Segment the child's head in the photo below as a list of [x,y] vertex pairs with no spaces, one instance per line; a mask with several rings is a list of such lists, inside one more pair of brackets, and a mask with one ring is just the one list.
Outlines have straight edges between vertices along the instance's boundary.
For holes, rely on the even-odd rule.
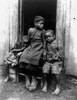
[[34,24],[36,28],[41,29],[43,29],[44,25],[44,18],[41,16],[35,16],[34,20]]
[[14,46],[15,49],[18,49],[20,47],[21,43],[20,41],[17,41]]
[[54,31],[52,30],[47,30],[45,34],[46,40],[46,41],[50,43],[51,42],[55,39]]

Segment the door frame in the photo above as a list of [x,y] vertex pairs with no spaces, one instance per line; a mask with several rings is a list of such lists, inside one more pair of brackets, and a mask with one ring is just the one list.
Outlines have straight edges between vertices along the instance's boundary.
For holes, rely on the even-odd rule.
[[[57,0],[57,5],[56,10],[57,8],[56,13],[56,38],[58,43],[62,43],[61,44],[63,48],[64,63],[64,66],[68,67],[67,66],[68,56],[69,52],[68,54],[69,50],[68,52],[69,48],[69,43],[70,29],[70,24],[71,20],[70,22],[71,18],[71,0]],[[19,28],[18,33],[19,31],[18,35],[19,33],[18,37],[18,41],[19,39],[21,42],[24,30],[22,25],[25,23],[22,23],[24,19],[24,18],[22,20],[22,16],[24,17],[24,15],[22,15],[22,3],[23,0],[19,0],[19,17],[18,15],[19,21]],[[66,70],[68,69],[66,68],[65,68]]]
[[68,64],[69,49],[70,36],[71,22],[71,0],[57,0],[57,10],[56,14],[57,12],[56,17],[56,38],[58,43],[62,43],[61,44],[63,48],[63,50],[64,62],[65,72],[67,72],[67,65],[68,67],[67,62]]

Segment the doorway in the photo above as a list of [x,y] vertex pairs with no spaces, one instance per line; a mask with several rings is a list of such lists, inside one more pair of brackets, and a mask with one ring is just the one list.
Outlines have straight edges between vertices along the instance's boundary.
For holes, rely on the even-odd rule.
[[45,19],[45,24],[44,29],[48,30],[46,29],[51,29],[55,31],[56,27],[56,12],[57,4],[57,0],[22,0],[22,29],[23,33],[22,31],[23,35],[27,35],[28,31],[28,30],[30,27],[34,27],[34,25],[33,21],[35,16],[39,15],[44,17]]

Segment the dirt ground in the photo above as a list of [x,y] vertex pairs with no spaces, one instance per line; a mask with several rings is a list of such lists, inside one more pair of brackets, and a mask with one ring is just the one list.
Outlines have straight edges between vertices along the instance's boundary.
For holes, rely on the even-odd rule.
[[6,83],[2,82],[0,86],[0,100],[77,100],[77,81],[75,79],[71,79],[70,81],[70,79],[65,82],[67,82],[66,85],[65,91],[64,89],[58,96],[55,96],[51,94],[52,90],[51,91],[52,88],[51,87],[49,88],[47,93],[45,93],[41,92],[41,89],[39,85],[38,87],[35,91],[31,92],[30,92],[25,88],[25,84],[21,82],[20,83],[16,83],[8,82]]

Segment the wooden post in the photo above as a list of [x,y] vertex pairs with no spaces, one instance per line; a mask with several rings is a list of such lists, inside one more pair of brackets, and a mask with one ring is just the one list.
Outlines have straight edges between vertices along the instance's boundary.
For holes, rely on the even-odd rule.
[[9,1],[9,11],[10,9],[9,15],[10,13],[9,17],[10,21],[9,22],[9,31],[10,33],[9,34],[10,38],[9,36],[10,40],[10,48],[12,48],[16,42],[18,37],[18,4],[19,0],[15,0],[11,1],[13,2]]
[[0,83],[2,79],[2,70],[3,66],[1,65],[3,65],[4,57],[5,56],[8,51],[9,53],[9,2],[8,2],[5,0],[0,0]]
[[9,52],[10,48],[12,48],[17,40],[18,25],[18,0],[0,0],[0,80],[2,78],[3,79],[3,77],[2,77],[3,73],[5,70],[5,66],[3,66],[4,64],[4,59],[5,55]]
[[[65,45],[66,49],[65,47],[67,61],[66,62],[66,67],[67,65],[66,69],[66,73],[69,74],[77,76],[77,0],[70,0],[70,1],[70,3],[69,2],[67,7],[69,7],[68,12],[66,15],[67,15],[68,19],[67,21],[69,25],[69,21],[70,23],[69,27],[66,28],[68,28],[66,33],[68,33],[66,37],[67,37],[65,42],[66,46]],[[66,0],[68,1],[69,1],[69,0]],[[68,38],[68,42],[67,40]],[[70,8],[69,6],[70,5]]]
[[[70,53],[69,50],[70,41],[70,37],[71,23],[71,0],[66,0],[66,10],[65,17],[66,15],[65,20],[66,21],[65,28],[65,40],[64,38],[65,44],[64,49],[65,53],[64,66],[65,64],[66,72],[67,75],[68,68],[67,70],[68,67],[69,53]],[[69,74],[71,74],[70,72]],[[73,67],[73,66],[72,65],[72,67]]]
[[69,43],[70,30],[70,26],[71,14],[71,0],[58,0],[57,3],[57,12],[56,25],[56,37],[58,42],[60,42],[63,48],[64,54],[64,59],[65,57],[64,62],[65,67],[67,63],[68,62],[66,62],[68,58],[69,50],[69,45],[68,47]]
[[18,5],[18,41],[21,41],[22,39],[22,0],[19,0]]
[[63,63],[63,67],[62,74],[61,77],[60,75],[61,79],[60,82],[61,80],[61,84],[65,89],[65,75],[67,68],[67,63],[69,51],[69,47],[68,49],[69,45],[69,41],[70,27],[70,0],[57,0],[57,11],[56,26],[56,34],[57,42],[61,44],[63,49],[63,57],[64,55]]
[[62,47],[63,45],[63,43],[65,31],[65,7],[66,5],[65,4],[66,0],[57,0],[57,11],[56,24],[56,35],[57,41],[61,43]]

